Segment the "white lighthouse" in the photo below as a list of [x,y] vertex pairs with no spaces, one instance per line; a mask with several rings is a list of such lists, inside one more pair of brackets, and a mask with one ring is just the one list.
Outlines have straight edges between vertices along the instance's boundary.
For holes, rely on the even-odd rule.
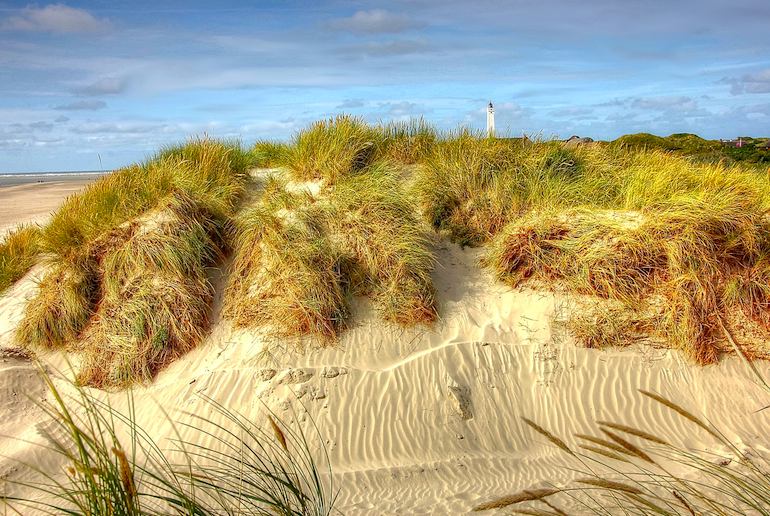
[[494,109],[492,102],[490,101],[487,108],[487,133],[488,137],[494,137],[495,132]]

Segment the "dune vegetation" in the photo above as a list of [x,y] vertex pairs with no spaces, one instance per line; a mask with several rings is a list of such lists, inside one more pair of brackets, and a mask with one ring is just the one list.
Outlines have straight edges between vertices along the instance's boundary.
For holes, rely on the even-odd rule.
[[[770,247],[770,228],[766,215],[770,206],[770,191],[765,172],[720,164],[697,164],[685,158],[659,151],[637,151],[614,146],[592,144],[566,149],[557,143],[484,139],[465,132],[441,142],[418,171],[413,188],[421,210],[433,227],[463,245],[488,245],[484,262],[500,280],[515,286],[530,283],[622,302],[629,314],[636,314],[635,328],[655,328],[655,336],[702,363],[711,363],[736,342],[727,329],[736,309],[767,331],[768,304],[765,268]],[[611,344],[622,345],[632,341],[619,332]]]
[[[8,236],[0,247],[0,289],[9,287],[37,262],[45,272],[16,332],[19,342],[31,349],[62,349],[80,354],[78,384],[112,389],[151,380],[159,370],[201,342],[207,333],[215,294],[210,268],[225,269],[222,316],[237,328],[258,329],[274,339],[334,344],[348,326],[356,297],[366,297],[383,321],[403,326],[430,325],[440,317],[432,280],[435,241],[444,237],[462,246],[483,246],[482,267],[513,288],[552,289],[576,304],[565,326],[586,347],[622,346],[641,341],[678,349],[698,364],[712,364],[723,352],[735,352],[745,359],[770,356],[770,187],[767,168],[693,159],[666,147],[655,149],[629,141],[566,146],[561,142],[487,137],[466,129],[441,133],[421,120],[374,125],[348,115],[312,123],[287,143],[259,141],[248,152],[234,144],[205,139],[166,149],[147,161],[118,170],[66,200],[46,226],[22,228]],[[45,409],[61,428],[53,448],[72,464],[68,484],[50,475],[51,483],[30,486],[57,500],[53,510],[73,507],[84,513],[148,514],[172,504],[179,513],[208,514],[247,510],[286,514],[329,514],[335,500],[321,480],[303,435],[288,437],[284,427],[273,421],[275,440],[268,439],[243,418],[216,405],[211,406],[244,440],[224,444],[234,455],[181,443],[219,466],[194,474],[170,465],[167,458],[128,415],[118,415],[79,389],[78,416],[71,412],[49,380],[55,403]],[[570,497],[591,512],[607,514],[611,504],[632,512],[664,514],[764,510],[769,506],[767,473],[711,426],[672,402],[644,393],[694,424],[731,452],[729,465],[671,444],[649,431],[611,422],[598,422],[603,436],[578,435],[579,450],[530,420],[524,422],[583,466],[588,463],[629,469],[619,481],[590,468],[577,484],[539,486],[477,506],[478,510],[508,507],[534,514],[560,513],[558,500]],[[127,427],[144,461],[120,444],[114,421]],[[665,470],[670,461],[700,474],[708,484]],[[38,501],[9,499],[12,504],[39,506]],[[200,431],[217,424],[201,418]]]
[[236,146],[209,140],[195,140],[183,146],[166,149],[147,162],[116,171],[86,188],[82,193],[68,198],[41,233],[39,245],[48,268],[36,298],[27,305],[25,316],[17,330],[18,341],[31,348],[65,348],[85,353],[79,381],[100,387],[119,386],[150,379],[165,364],[200,341],[206,329],[212,289],[206,276],[206,268],[215,265],[224,254],[224,234],[245,187],[248,156]]
[[[650,150],[629,137],[628,141],[565,146],[561,142],[487,137],[466,129],[440,133],[422,120],[372,125],[359,118],[344,115],[310,124],[287,143],[260,140],[247,152],[236,145],[204,139],[164,150],[146,162],[120,169],[67,200],[44,228],[25,228],[9,236],[0,248],[0,288],[9,286],[39,260],[47,270],[17,332],[19,341],[30,348],[63,348],[83,352],[81,382],[106,387],[150,380],[159,369],[201,341],[206,334],[214,292],[206,271],[232,252],[222,313],[238,327],[260,328],[276,336],[313,336],[333,342],[347,326],[354,296],[367,296],[384,320],[403,325],[429,324],[439,316],[431,279],[434,260],[429,227],[460,245],[486,246],[483,264],[510,286],[537,286],[594,298],[593,313],[576,313],[571,333],[587,346],[623,345],[645,339],[682,350],[700,364],[711,363],[723,352],[739,349],[746,358],[768,354],[756,336],[770,333],[770,228],[766,214],[770,206],[770,188],[764,168],[696,161],[667,150]],[[276,169],[252,184],[247,171],[251,166]]]
[[350,298],[355,295],[369,295],[384,320],[406,325],[432,322],[437,316],[431,277],[433,258],[426,235],[403,188],[398,185],[398,171],[388,164],[376,164],[361,170],[348,170],[349,175],[314,196],[308,191],[289,192],[285,181],[274,177],[268,179],[263,195],[256,205],[245,210],[238,219],[233,272],[225,294],[224,314],[241,327],[266,326],[272,334],[283,336],[315,335],[327,339],[335,339],[344,328],[350,309]]
[[611,143],[615,145],[637,150],[661,150],[670,152],[698,162],[707,162],[716,163],[722,161],[734,163],[767,165],[770,161],[770,138],[763,138],[741,137],[741,146],[737,147],[728,143],[704,139],[694,134],[684,133],[678,133],[663,137],[647,133],[623,135]]
[[548,441],[565,455],[566,466],[576,473],[576,480],[566,484],[545,481],[540,485],[488,501],[475,507],[474,512],[505,508],[519,514],[566,514],[562,508],[566,504],[579,509],[581,514],[657,514],[664,515],[709,514],[726,516],[736,514],[767,514],[770,507],[770,476],[767,471],[768,462],[759,451],[730,441],[717,427],[678,404],[653,392],[640,391],[646,398],[659,405],[674,417],[681,418],[695,431],[707,435],[715,446],[710,450],[693,450],[686,446],[671,443],[653,429],[638,428],[611,421],[596,421],[599,431],[596,435],[576,433],[577,445],[569,446],[565,440],[530,419],[522,418],[524,424],[536,435]]
[[25,274],[36,262],[39,246],[40,232],[38,226],[22,226],[8,234],[0,244],[0,293],[6,290]]
[[15,514],[25,514],[32,510],[42,514],[127,515],[133,516],[165,514],[191,515],[251,514],[260,515],[327,515],[333,513],[337,493],[330,474],[328,456],[319,435],[307,435],[300,427],[293,429],[266,410],[261,424],[209,399],[206,415],[189,415],[176,425],[212,439],[207,443],[179,437],[169,449],[137,424],[137,404],[129,391],[127,413],[120,412],[82,387],[66,385],[67,390],[57,387],[58,380],[42,372],[50,397],[38,404],[50,418],[51,426],[44,434],[47,441],[39,446],[56,455],[63,467],[52,470],[22,463],[37,475],[31,480],[5,480],[0,487],[0,508]]

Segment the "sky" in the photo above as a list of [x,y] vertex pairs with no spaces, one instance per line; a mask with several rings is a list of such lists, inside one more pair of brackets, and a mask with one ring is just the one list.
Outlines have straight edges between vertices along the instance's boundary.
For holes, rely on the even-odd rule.
[[111,169],[144,159],[164,145],[199,135],[239,139],[247,145],[258,139],[286,140],[311,121],[345,112],[376,122],[423,117],[443,130],[462,126],[483,129],[487,101],[495,102],[498,133],[566,138],[574,134],[607,140],[632,132],[672,133],[693,132],[708,138],[731,138],[739,135],[770,136],[770,1],[766,0],[585,0],[493,1],[489,0],[297,1],[103,1],[52,3],[0,2],[0,173]]

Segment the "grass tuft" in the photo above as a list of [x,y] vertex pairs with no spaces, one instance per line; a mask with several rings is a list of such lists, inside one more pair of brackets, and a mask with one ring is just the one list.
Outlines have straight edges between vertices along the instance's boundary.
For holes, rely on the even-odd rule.
[[336,184],[323,190],[317,198],[307,193],[291,193],[283,180],[272,178],[266,183],[262,198],[239,217],[235,257],[230,281],[225,294],[224,314],[240,327],[265,327],[276,336],[297,336],[316,335],[325,340],[334,340],[345,327],[349,311],[349,297],[356,295],[370,296],[383,319],[403,325],[430,323],[437,317],[431,276],[433,256],[422,227],[399,181],[397,171],[386,165],[375,165],[352,176],[339,179]]
[[275,336],[294,336],[315,335],[327,339],[334,339],[343,328],[348,309],[341,278],[343,263],[342,257],[316,222],[311,210],[293,210],[280,216],[274,203],[280,203],[282,199],[297,203],[295,198],[275,185],[272,190],[268,189],[259,204],[245,211],[238,219],[238,235],[235,245],[236,251],[229,284],[225,293],[224,314],[239,327],[267,326]]
[[95,264],[91,261],[84,261],[78,264],[67,263],[53,266],[44,276],[39,286],[39,294],[26,305],[24,316],[16,330],[16,337],[21,344],[31,349],[49,349],[63,347],[76,341],[92,316],[98,295],[97,290]]
[[[525,514],[539,509],[523,505],[528,502],[545,503],[552,509],[563,502],[579,508],[579,514],[656,514],[669,515],[696,514],[770,514],[770,476],[767,472],[767,463],[758,451],[732,442],[719,431],[706,425],[701,419],[679,405],[655,393],[639,391],[650,399],[685,418],[688,422],[708,431],[714,441],[704,451],[673,444],[647,430],[607,421],[599,422],[601,431],[612,440],[583,434],[575,436],[599,446],[579,445],[575,452],[568,449],[567,461],[563,466],[579,475],[578,479],[561,486],[554,485],[548,492],[548,502],[526,494],[537,490],[525,490],[515,495],[492,500],[475,508],[481,510],[517,505],[513,510]],[[619,431],[639,439],[639,443],[633,443],[607,428]],[[554,436],[548,439],[563,450],[561,437]],[[553,435],[548,430],[533,426],[542,435]],[[724,450],[715,454],[714,449]]]
[[252,160],[252,164],[257,167],[269,168],[285,167],[291,154],[292,149],[288,144],[269,140],[258,140],[254,145],[250,152]]
[[418,118],[407,121],[392,122],[380,125],[375,128],[380,134],[379,145],[377,155],[378,159],[405,165],[410,165],[423,162],[434,149],[439,137],[437,131],[422,118]]
[[0,294],[6,290],[25,274],[35,264],[39,251],[40,228],[36,226],[22,226],[7,234],[0,244]]
[[192,416],[180,423],[191,437],[186,440],[178,437],[171,450],[164,449],[136,423],[137,410],[131,393],[127,394],[128,412],[119,412],[82,387],[74,387],[70,396],[64,394],[49,375],[42,373],[51,397],[39,403],[50,420],[43,428],[47,443],[41,446],[64,462],[63,471],[40,468],[32,464],[21,464],[36,473],[32,480],[5,479],[0,497],[0,504],[22,515],[32,510],[48,514],[125,515],[168,514],[211,515],[215,514],[302,515],[327,515],[333,513],[336,495],[328,468],[328,457],[322,441],[318,439],[321,457],[300,426],[297,431],[267,415],[272,428],[280,433],[280,439],[251,420],[208,399],[207,416]]
[[18,339],[29,347],[63,347],[84,352],[84,362],[79,379],[89,385],[112,387],[150,380],[159,369],[200,342],[207,328],[209,305],[214,295],[206,277],[206,269],[221,260],[226,246],[224,238],[232,214],[245,188],[249,158],[237,145],[202,139],[165,149],[147,163],[121,169],[88,186],[82,193],[68,198],[43,231],[40,244],[52,266],[42,282],[36,299],[29,303],[25,316],[17,331]]
[[298,181],[323,180],[328,184],[332,184],[342,177],[355,173],[370,164],[376,152],[380,138],[379,133],[365,123],[362,119],[348,115],[340,115],[330,119],[318,121],[301,131],[295,136],[291,150],[288,155],[287,162],[292,178]]
[[359,279],[357,294],[371,294],[382,317],[388,321],[409,325],[433,322],[437,318],[436,304],[431,275],[434,265],[434,258],[424,231],[404,190],[400,187],[398,172],[388,165],[375,165],[358,175],[338,182],[329,197],[332,215],[329,219],[333,238],[342,244],[349,263],[355,270],[348,272]]

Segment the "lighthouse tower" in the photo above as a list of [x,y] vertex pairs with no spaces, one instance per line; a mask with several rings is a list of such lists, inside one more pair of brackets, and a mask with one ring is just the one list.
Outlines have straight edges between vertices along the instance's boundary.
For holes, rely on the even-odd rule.
[[492,102],[490,101],[487,108],[487,137],[494,137],[495,132],[494,109]]

